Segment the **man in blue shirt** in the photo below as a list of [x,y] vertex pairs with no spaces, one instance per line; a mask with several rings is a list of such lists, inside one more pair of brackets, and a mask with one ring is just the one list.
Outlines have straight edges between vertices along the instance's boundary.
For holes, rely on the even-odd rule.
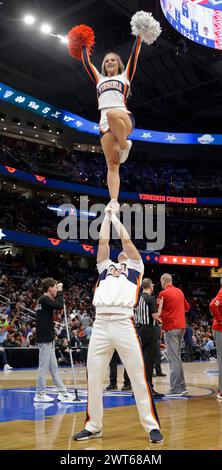
[[4,326],[0,325],[0,344],[5,343],[3,342],[7,339],[7,335],[8,333]]

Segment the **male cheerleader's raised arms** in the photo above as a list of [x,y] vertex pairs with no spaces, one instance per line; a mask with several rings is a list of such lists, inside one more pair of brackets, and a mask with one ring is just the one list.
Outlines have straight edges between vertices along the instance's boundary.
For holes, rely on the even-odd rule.
[[121,57],[113,51],[106,54],[103,60],[101,74],[91,62],[90,57],[95,40],[93,30],[89,27],[85,25],[81,25],[73,27],[68,34],[68,46],[71,56],[82,61],[87,72],[96,85],[98,101],[98,107],[101,113],[100,122],[100,129],[101,143],[108,167],[107,180],[111,200],[107,207],[116,213],[120,210],[118,200],[120,185],[119,166],[127,160],[132,144],[131,140],[127,140],[129,135],[135,127],[135,121],[133,115],[127,108],[127,101],[130,91],[130,85],[135,73],[141,42],[145,42],[148,45],[152,44],[161,34],[161,28],[159,22],[154,19],[151,13],[140,11],[133,15],[131,22],[132,34],[136,37],[131,54],[125,70]]

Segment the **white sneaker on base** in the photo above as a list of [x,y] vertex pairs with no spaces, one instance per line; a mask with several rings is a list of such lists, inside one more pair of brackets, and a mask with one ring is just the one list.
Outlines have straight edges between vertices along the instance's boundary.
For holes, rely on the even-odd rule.
[[64,394],[60,393],[59,394],[57,398],[60,402],[61,403],[68,404],[72,404],[75,400],[75,395],[67,393],[68,394]]
[[120,150],[119,152],[120,164],[122,164],[128,159],[129,153],[131,149],[132,145],[132,141],[131,140],[127,140],[128,148]]
[[218,400],[221,401],[222,401],[222,396],[221,392],[218,392],[217,397]]
[[4,369],[4,371],[8,371],[13,369],[13,366],[12,368],[9,364],[5,364]]
[[120,206],[117,200],[113,199],[108,203],[108,204],[105,209],[105,213],[108,214],[112,213],[117,214],[119,212]]
[[40,402],[47,403],[55,401],[53,400],[55,399],[45,394],[43,395],[35,395],[34,400],[34,402]]

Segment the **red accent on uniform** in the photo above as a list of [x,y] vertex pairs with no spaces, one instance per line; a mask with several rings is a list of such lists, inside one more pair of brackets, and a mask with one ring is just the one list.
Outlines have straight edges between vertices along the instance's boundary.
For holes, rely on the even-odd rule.
[[89,391],[88,378],[88,370],[86,366],[86,372],[87,388],[87,403],[86,412],[85,427],[86,425],[90,420],[91,419],[89,413],[89,393],[88,389]]
[[84,66],[91,80],[92,78],[92,76],[90,74],[91,71],[93,75],[95,80],[95,83],[98,83],[98,77],[94,67],[90,60],[90,54],[88,50],[86,48],[86,52],[87,60],[85,61],[84,57],[83,48],[81,54],[81,59]]
[[163,324],[163,330],[167,331],[175,329],[183,329],[186,327],[185,316],[185,312],[188,312],[190,310],[190,306],[181,290],[172,285],[168,285],[166,288],[159,293],[158,298],[159,299],[163,298],[163,306],[162,310],[161,317]]
[[137,284],[136,297],[135,302],[133,307],[135,307],[137,304],[139,296],[141,284],[142,276],[142,274],[140,273],[137,280]]
[[216,296],[211,302],[209,306],[210,311],[212,314],[214,318],[212,328],[214,330],[222,332],[222,288],[221,288]]
[[129,77],[129,73],[132,59],[132,54],[130,57],[129,62],[129,66],[127,66],[128,71],[127,76],[127,77],[131,82],[133,78],[134,77],[137,65],[137,62],[140,49],[141,43],[141,39],[138,35],[136,48],[135,52],[133,68],[133,73],[132,71],[131,77]]

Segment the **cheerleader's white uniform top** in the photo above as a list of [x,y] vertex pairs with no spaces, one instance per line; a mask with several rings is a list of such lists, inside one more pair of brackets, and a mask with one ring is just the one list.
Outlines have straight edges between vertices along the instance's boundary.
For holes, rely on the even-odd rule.
[[82,61],[90,77],[96,85],[98,102],[98,108],[101,112],[100,127],[101,132],[105,134],[109,128],[106,115],[107,111],[111,108],[120,109],[130,114],[126,104],[130,89],[130,84],[134,76],[136,69],[138,57],[140,51],[141,43],[140,37],[138,37],[134,43],[132,51],[126,68],[123,73],[110,77],[102,75],[91,62],[87,49],[84,46],[82,53]]

